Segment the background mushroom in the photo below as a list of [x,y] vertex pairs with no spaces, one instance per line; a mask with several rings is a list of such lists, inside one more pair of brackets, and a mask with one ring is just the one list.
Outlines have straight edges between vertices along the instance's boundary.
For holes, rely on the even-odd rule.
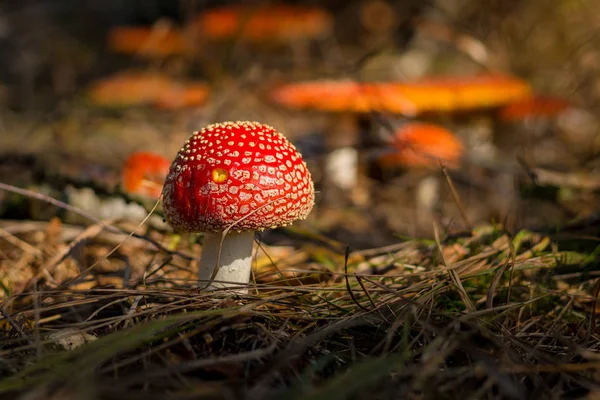
[[160,108],[172,109],[199,106],[204,104],[209,94],[209,89],[207,85],[201,82],[191,81],[178,81],[163,73],[128,71],[103,78],[93,83],[88,89],[88,98],[96,105],[111,107],[120,107],[150,105]]
[[333,206],[344,202],[348,197],[353,203],[361,204],[361,191],[357,189],[357,182],[361,126],[361,122],[369,119],[369,113],[373,111],[390,111],[390,108],[397,109],[403,107],[393,104],[393,99],[403,100],[393,96],[386,102],[381,101],[382,97],[387,89],[385,85],[363,84],[350,80],[318,80],[284,84],[279,86],[270,92],[272,100],[278,104],[291,109],[302,110],[314,110],[320,113],[327,113],[329,122],[322,133],[324,137],[327,154],[324,159],[323,166],[323,201],[326,205]]
[[504,122],[518,122],[530,119],[551,118],[556,117],[573,105],[563,98],[551,96],[536,95],[531,97],[524,98],[508,104],[500,109],[498,113],[498,118]]
[[312,39],[320,37],[329,32],[332,24],[332,18],[326,10],[315,6],[310,6],[283,4],[264,4],[259,6],[235,5],[230,5],[211,9],[200,14],[192,24],[196,32],[212,39],[231,39],[237,36],[242,40],[252,42],[288,42],[301,39]]
[[[243,4],[216,7],[203,12],[191,20],[189,28],[193,37],[202,43],[202,49],[210,48],[204,54],[203,64],[214,62],[215,54],[221,55],[223,59],[231,57],[222,50],[231,51],[231,47],[222,44],[244,43],[244,46],[236,47],[236,60],[243,58],[249,58],[255,61],[257,57],[257,49],[262,50],[258,52],[264,54],[264,50],[275,50],[281,57],[281,49],[291,48],[291,64],[297,67],[306,67],[310,58],[311,43],[328,36],[333,31],[333,18],[329,12],[321,7],[297,4],[274,3],[249,5]],[[244,53],[248,48],[252,51]]]
[[183,32],[167,23],[161,23],[152,27],[142,26],[121,26],[112,28],[109,32],[107,39],[107,46],[110,51],[118,53],[135,55],[143,57],[154,58],[162,58],[170,56],[185,54],[188,49]]
[[170,163],[166,158],[159,154],[143,151],[131,153],[126,160],[121,174],[123,190],[131,195],[137,195],[158,200],[162,191],[162,185],[169,169]]
[[[331,123],[325,133],[326,147],[330,154],[325,158],[324,175],[327,180],[326,189],[330,190],[330,185],[334,185],[352,198],[352,192],[357,187],[358,149],[366,139],[359,136],[361,129],[367,135],[372,127],[370,113],[380,112],[412,117],[425,115],[461,112],[498,107],[507,103],[530,96],[531,90],[528,84],[522,80],[505,75],[495,73],[475,76],[457,77],[431,77],[405,82],[377,82],[361,83],[349,80],[337,80],[307,81],[280,85],[271,92],[271,96],[274,101],[289,108],[307,110],[311,109],[331,113]],[[332,204],[336,201],[326,200]]]
[[163,204],[166,221],[178,232],[205,232],[199,270],[199,280],[207,282],[213,279],[219,283],[210,282],[209,288],[245,285],[249,283],[254,232],[290,224],[297,220],[306,218],[314,205],[314,189],[311,176],[301,156],[287,139],[273,128],[256,122],[239,121],[212,124],[193,134],[178,153],[172,164],[163,189]]
[[421,171],[423,177],[418,182],[415,193],[415,200],[417,212],[417,221],[420,226],[429,225],[440,200],[440,178],[434,173],[439,170],[441,165],[450,168],[458,168],[464,152],[463,144],[457,136],[443,127],[432,123],[416,122],[407,122],[396,130],[390,144],[391,149],[378,157],[377,162],[382,169],[383,176],[390,170],[401,168]]
[[454,168],[458,167],[464,150],[461,141],[452,133],[443,127],[432,123],[416,122],[404,123],[396,132],[390,144],[395,150],[387,152],[379,158],[379,163],[384,166],[391,167],[395,167],[399,166],[404,167],[434,169],[438,168],[441,161],[445,166]]
[[498,110],[497,117],[497,133],[494,138],[494,145],[502,155],[511,155],[509,162],[516,165],[515,153],[518,153],[534,164],[539,163],[550,165],[556,164],[561,158],[564,162],[569,146],[569,140],[563,140],[558,133],[557,123],[561,115],[567,115],[568,111],[575,109],[574,105],[563,98],[546,95],[536,95],[510,103]]

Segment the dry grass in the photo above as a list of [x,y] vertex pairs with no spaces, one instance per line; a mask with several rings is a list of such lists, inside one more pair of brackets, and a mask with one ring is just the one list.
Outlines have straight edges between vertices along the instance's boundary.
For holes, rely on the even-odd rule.
[[[209,104],[202,109],[168,113],[140,107],[103,111],[86,102],[84,80],[104,76],[109,68],[120,69],[124,60],[107,55],[101,42],[82,45],[60,24],[29,6],[5,14],[15,30],[8,39],[12,51],[3,50],[9,71],[24,70],[17,60],[32,58],[37,66],[6,76],[0,84],[0,214],[13,218],[24,209],[37,221],[0,219],[0,398],[29,400],[62,399],[456,399],[600,398],[600,365],[598,325],[600,282],[597,170],[600,151],[597,110],[600,99],[597,4],[591,0],[563,1],[549,6],[547,1],[393,1],[397,27],[383,41],[358,26],[358,2],[338,15],[338,33],[315,44],[310,58],[293,61],[291,47],[256,55],[235,41],[210,50],[198,59],[165,60],[143,66],[139,60],[125,64],[207,80],[214,88]],[[28,191],[6,194],[15,188],[39,185],[38,191],[62,195],[65,186],[84,187],[103,195],[114,195],[120,163],[133,150],[154,150],[172,156],[192,130],[207,123],[229,119],[256,119],[277,126],[293,140],[328,129],[327,115],[287,111],[267,101],[268,88],[281,81],[329,77],[359,80],[408,80],[431,74],[470,74],[489,70],[511,72],[530,81],[539,93],[563,95],[577,106],[576,112],[563,122],[501,126],[489,115],[481,122],[439,118],[478,148],[477,131],[503,148],[504,158],[470,157],[460,172],[437,174],[449,183],[437,212],[426,216],[426,229],[418,225],[412,190],[423,176],[409,172],[383,183],[367,180],[374,207],[338,211],[333,217],[318,207],[319,229],[341,230],[345,235],[319,235],[315,224],[280,230],[257,245],[251,294],[204,293],[195,288],[199,241],[116,220],[70,219],[69,205],[55,201],[46,208]],[[402,239],[383,247],[355,251],[332,239],[384,244],[392,231],[424,236],[433,231],[435,239]],[[525,172],[527,180],[521,191],[551,190],[555,194],[525,198],[512,185]],[[373,113],[372,125],[391,130],[400,120]],[[562,228],[549,232],[518,229],[555,224]],[[476,222],[507,218],[505,225],[476,226]],[[97,29],[88,18],[67,16],[71,21]],[[318,166],[321,148],[308,161]],[[447,231],[429,224],[441,220]],[[453,233],[458,227],[469,227],[466,233]]]
[[9,397],[90,399],[103,398],[335,398],[522,398],[579,397],[596,388],[599,340],[596,334],[597,259],[594,252],[561,251],[558,243],[545,235],[524,231],[512,237],[498,227],[480,227],[471,234],[432,241],[410,240],[382,248],[346,253],[304,240],[286,248],[265,246],[257,255],[254,271],[257,281],[246,296],[199,292],[193,288],[194,261],[183,244],[177,252],[157,249],[145,237],[167,244],[172,238],[154,231],[128,240],[114,249],[128,234],[102,229],[97,224],[86,228],[64,225],[56,220],[49,223],[3,221],[0,248],[4,260],[1,269],[3,289],[0,392]]

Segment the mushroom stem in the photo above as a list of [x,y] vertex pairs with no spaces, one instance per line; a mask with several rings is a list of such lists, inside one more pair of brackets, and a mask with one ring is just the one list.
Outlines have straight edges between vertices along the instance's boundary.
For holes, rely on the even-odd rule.
[[207,234],[204,238],[202,251],[199,268],[199,278],[202,287],[202,282],[207,283],[210,281],[218,261],[219,268],[212,282],[206,287],[206,290],[212,290],[230,287],[238,287],[237,293],[247,293],[248,290],[246,286],[250,280],[252,253],[254,238],[254,231],[244,231],[239,233],[231,232],[226,235],[221,246],[221,234]]
[[358,151],[352,147],[348,146],[346,147],[342,147],[332,151],[327,157],[325,163],[325,168],[326,176],[338,187],[347,193],[356,186],[358,170]]
[[325,195],[327,205],[331,206],[344,204],[346,199],[351,198],[352,189],[356,187],[358,172],[358,162],[359,156],[356,146],[358,144],[359,130],[358,121],[355,114],[348,113],[347,114],[335,115],[330,118],[330,125],[328,129],[328,134],[326,138],[326,146],[329,152],[324,161],[325,183],[326,187],[330,185],[338,189]]

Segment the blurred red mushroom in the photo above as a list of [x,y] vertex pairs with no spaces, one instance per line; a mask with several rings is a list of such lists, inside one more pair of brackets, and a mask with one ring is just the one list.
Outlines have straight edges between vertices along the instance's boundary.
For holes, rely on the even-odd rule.
[[[404,99],[410,106],[404,110],[404,115],[421,116],[426,115],[430,116],[453,115],[468,116],[472,122],[466,127],[463,136],[471,157],[480,160],[493,160],[499,151],[495,144],[496,136],[491,128],[493,112],[499,108],[508,104],[530,98],[532,94],[532,89],[528,82],[513,76],[497,73],[490,73],[472,76],[434,76],[399,84],[396,88],[397,96]],[[396,100],[394,104],[401,105]]]
[[[326,136],[327,146],[330,153],[326,160],[324,176],[343,191],[351,193],[357,185],[359,130],[359,118],[368,119],[371,112],[389,113],[411,117],[436,114],[470,112],[493,109],[531,96],[531,87],[526,81],[504,74],[492,73],[473,76],[439,76],[404,82],[371,82],[361,83],[348,80],[322,80],[298,82],[280,85],[272,90],[271,96],[274,101],[287,107],[303,110],[314,110],[332,113],[332,125]],[[448,152],[457,151],[458,147],[446,142],[438,147],[450,146]],[[417,162],[416,153],[412,153],[413,162]],[[418,136],[422,140],[430,136]],[[409,153],[405,152],[405,157],[409,157]]]
[[464,150],[463,144],[458,137],[443,127],[432,123],[416,122],[407,122],[395,131],[394,135],[389,144],[391,148],[378,158],[377,163],[382,169],[381,171],[392,171],[399,168],[406,170],[418,170],[416,175],[419,179],[415,189],[416,217],[420,224],[429,225],[440,200],[440,180],[435,171],[440,169],[440,165],[450,168],[459,168]]
[[153,73],[133,72],[119,73],[106,77],[95,82],[88,88],[88,96],[93,103],[103,106],[118,107],[149,104],[153,102],[160,94],[170,90],[171,82],[169,78],[163,75]]
[[205,83],[188,81],[186,82],[179,82],[173,81],[169,89],[158,95],[154,102],[154,105],[159,108],[170,109],[176,109],[200,106],[206,103],[209,95],[209,91],[208,87]]
[[158,154],[150,152],[141,151],[133,153],[127,158],[122,170],[122,185],[125,192],[132,195],[136,195],[154,199],[158,199],[162,191],[163,183],[167,175],[171,163],[164,157]]
[[526,98],[510,103],[499,110],[498,117],[502,122],[511,122],[522,121],[531,118],[547,118],[556,117],[566,110],[570,108],[571,104],[562,98],[549,96],[538,96],[540,95]]
[[219,39],[227,39],[238,37],[242,40],[253,42],[288,42],[300,39],[315,39],[329,32],[332,25],[332,18],[329,13],[320,7],[282,4],[271,4],[262,6],[234,5],[219,7],[203,12],[192,22],[192,28],[199,36],[214,40]]
[[[568,120],[569,116],[577,115],[577,108],[562,98],[544,95],[534,95],[534,96],[513,102],[498,110],[497,116],[497,133],[494,137],[494,146],[504,155],[503,160],[514,159],[515,149],[519,149],[520,157],[528,159],[532,164],[555,165],[565,159],[565,146],[573,145],[573,141],[584,129],[572,129],[578,133],[564,135],[560,126],[562,121]],[[572,128],[575,124],[569,124]]]
[[[201,43],[205,51],[202,64],[205,69],[212,70],[214,74],[220,75],[223,71],[222,66],[214,63],[219,59],[232,56],[223,53],[223,49],[231,49],[231,45],[222,44],[235,42],[234,50],[239,63],[246,55],[251,63],[256,63],[256,56],[263,56],[270,53],[281,59],[287,60],[297,69],[307,68],[311,57],[311,44],[323,39],[333,31],[333,17],[322,7],[297,4],[269,3],[264,4],[246,4],[226,5],[209,9],[192,19],[189,25],[189,32],[194,39]],[[282,52],[288,52],[283,57]]]
[[461,141],[453,134],[442,126],[429,123],[415,122],[404,124],[397,130],[391,143],[390,143],[394,150],[383,155],[379,160],[382,166],[386,167],[399,166],[409,168],[417,168],[438,169],[441,163],[445,166],[452,168],[457,168],[460,163],[464,148]]
[[325,182],[323,194],[326,203],[332,205],[337,202],[337,197],[332,198],[330,193],[335,194],[337,188],[350,197],[354,203],[366,203],[366,194],[357,187],[359,156],[357,147],[360,141],[360,119],[369,119],[369,113],[373,111],[391,112],[411,106],[409,103],[399,104],[393,102],[403,103],[404,99],[394,95],[395,84],[376,83],[366,84],[348,80],[314,80],[280,85],[271,91],[271,98],[278,104],[292,109],[305,110],[313,110],[330,114],[330,123],[324,135],[328,154],[323,165]]
[[329,112],[360,113],[367,113],[371,111],[399,111],[404,112],[414,107],[412,102],[399,96],[397,90],[397,85],[393,83],[360,83],[350,80],[314,80],[280,85],[272,90],[271,96],[274,101],[289,108],[324,111]]
[[130,71],[116,74],[102,79],[92,84],[88,90],[88,96],[92,102],[100,106],[119,107],[146,105],[151,105],[161,108],[176,109],[203,105],[208,97],[209,89],[204,83],[196,82],[177,81],[164,74],[139,72]]
[[400,108],[395,111],[408,115],[418,115],[430,113],[470,111],[481,109],[499,107],[531,96],[531,87],[526,81],[510,76],[496,73],[471,76],[443,77],[431,77],[404,83],[398,83],[394,89],[387,92],[394,96],[384,101],[391,101],[397,106],[403,105],[396,98],[404,99],[408,105],[404,111]]
[[184,54],[186,51],[186,42],[182,31],[167,24],[161,24],[153,27],[139,26],[129,26],[115,27],[110,30],[107,39],[107,46],[110,51],[153,58],[157,58]]
[[487,74],[485,75],[458,77],[432,77],[406,82],[382,82],[360,83],[348,80],[336,80],[308,81],[281,85],[272,91],[272,98],[277,102],[290,107],[305,109],[314,109],[330,111],[349,111],[356,112],[385,111],[408,116],[414,116],[429,113],[467,111],[497,107],[531,97],[531,86],[521,79],[499,74]]

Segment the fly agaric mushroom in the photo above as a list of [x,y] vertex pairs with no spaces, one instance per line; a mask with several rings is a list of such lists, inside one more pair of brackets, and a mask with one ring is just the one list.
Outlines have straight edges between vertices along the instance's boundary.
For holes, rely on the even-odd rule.
[[169,170],[170,163],[167,159],[160,155],[152,152],[139,151],[133,153],[127,158],[122,171],[122,185],[124,190],[128,193],[134,195],[139,195],[155,199],[159,198],[162,191],[162,185]]
[[158,95],[153,103],[155,107],[163,109],[175,110],[177,109],[201,106],[205,104],[209,95],[209,88],[205,83],[192,81],[180,82],[173,81],[170,89]]
[[442,127],[436,124],[417,122],[406,123],[397,130],[390,144],[394,147],[394,151],[389,152],[383,155],[379,160],[380,164],[385,167],[390,166],[401,166],[409,168],[439,168],[439,162],[442,162],[446,167],[454,168],[458,167],[464,149],[462,143],[454,134]]
[[293,65],[300,67],[306,67],[306,63],[310,58],[310,44],[325,37],[332,32],[333,18],[330,13],[321,7],[304,5],[272,4],[250,5],[245,4],[216,7],[203,12],[192,20],[189,29],[195,39],[203,45],[211,48],[210,57],[205,60],[204,65],[210,65],[215,53],[219,54],[220,49],[224,48],[223,43],[236,41],[245,44],[238,49],[251,48],[249,54],[255,60],[257,50],[276,50],[279,57],[281,48],[291,48],[291,57]]
[[165,74],[128,71],[104,78],[92,84],[88,90],[88,96],[92,102],[98,105],[113,107],[143,105],[151,105],[159,108],[174,109],[204,105],[209,94],[209,88],[203,82],[177,82]]
[[307,81],[281,85],[273,90],[272,96],[275,101],[288,107],[334,111],[368,112],[373,111],[385,111],[411,117],[428,113],[467,111],[478,109],[499,107],[531,96],[531,88],[527,82],[510,76],[498,74],[459,77],[430,77],[419,80],[403,82],[382,82],[360,83],[348,80]]
[[440,163],[449,168],[458,168],[462,157],[464,148],[459,138],[443,127],[432,123],[416,122],[407,122],[395,131],[393,138],[389,144],[394,149],[385,153],[377,160],[380,167],[387,170],[399,167],[407,169],[420,170],[425,175],[420,178],[415,191],[415,199],[417,208],[415,216],[424,225],[429,225],[431,218],[440,198],[440,179],[430,171],[440,168]]
[[334,113],[332,119],[334,124],[327,137],[330,154],[326,161],[326,176],[343,190],[348,191],[356,186],[357,176],[358,153],[356,147],[359,141],[358,120],[373,111],[377,111],[413,117],[425,114],[450,112],[471,111],[498,107],[531,95],[531,88],[525,81],[510,76],[495,73],[483,75],[460,77],[430,77],[419,80],[403,82],[377,82],[361,83],[350,81],[307,81],[281,85],[270,93],[276,103],[292,108],[307,110],[311,109]]
[[429,113],[469,111],[482,109],[499,107],[531,96],[531,87],[527,82],[512,76],[496,73],[471,76],[460,76],[456,77],[446,76],[428,77],[418,80],[398,83],[394,88],[387,91],[393,97],[404,99],[404,102],[400,102],[396,99],[392,98],[394,105],[389,107],[408,105],[404,110],[398,108],[397,112],[407,115],[418,115]]
[[125,26],[112,28],[109,32],[107,39],[107,46],[109,50],[118,53],[139,55],[144,57],[155,58],[165,57],[184,54],[186,51],[186,43],[183,32],[166,24],[161,24],[155,27],[137,26]]
[[176,232],[205,232],[199,270],[199,280],[209,282],[208,288],[216,288],[249,284],[254,232],[287,225],[297,220],[306,218],[314,205],[314,189],[311,176],[301,156],[287,139],[273,128],[256,122],[239,121],[212,124],[193,134],[178,153],[170,168],[163,190],[163,207],[166,220]]
[[563,99],[558,97],[544,96],[533,96],[510,103],[499,110],[498,117],[502,122],[513,122],[522,121],[527,119],[548,118],[556,117],[571,107],[570,103]]
[[[498,132],[494,137],[494,144],[501,154],[514,154],[515,149],[519,149],[520,155],[532,162],[550,165],[554,164],[559,160],[563,160],[565,143],[560,140],[559,120],[576,109],[567,100],[558,97],[543,95],[535,95],[528,98],[513,102],[498,110],[497,117],[499,123],[496,127]],[[569,139],[576,137],[576,135],[568,135]]]
[[[121,173],[121,188],[130,197],[135,197],[135,202],[120,196],[112,196],[108,199],[101,197],[90,188],[78,189],[69,186],[66,190],[70,203],[100,218],[121,218],[131,221],[140,222],[146,219],[148,215],[146,200],[156,201],[160,196],[162,189],[162,185],[170,167],[170,162],[161,155],[149,152],[139,151],[129,155],[124,164]],[[165,228],[161,219],[153,215],[147,220],[152,226]]]
[[[277,87],[270,93],[274,102],[289,108],[304,110],[313,110],[330,113],[330,122],[326,137],[326,147],[329,152],[325,159],[324,174],[328,182],[327,188],[336,187],[351,197],[356,202],[352,192],[357,187],[358,162],[359,156],[357,148],[360,132],[359,123],[361,119],[367,118],[369,112],[378,110],[383,111],[389,111],[389,107],[394,105],[394,110],[405,106],[395,105],[391,101],[395,96],[384,95],[388,88],[385,84],[363,84],[349,80],[319,80],[285,84]],[[332,199],[325,193],[326,202],[332,203]],[[382,98],[390,99],[386,102],[381,102]],[[400,97],[398,101],[403,102]]]
[[93,83],[88,89],[88,96],[92,102],[98,105],[115,107],[137,105],[149,104],[155,101],[159,94],[169,90],[171,83],[169,78],[160,74],[129,71],[112,75],[101,79]]
[[213,39],[230,39],[239,35],[240,39],[252,42],[288,42],[301,39],[312,39],[317,38],[329,32],[332,24],[332,16],[322,8],[282,4],[272,4],[261,7],[255,7],[243,5],[235,5],[219,7],[203,12],[192,24],[194,30],[201,36]]

